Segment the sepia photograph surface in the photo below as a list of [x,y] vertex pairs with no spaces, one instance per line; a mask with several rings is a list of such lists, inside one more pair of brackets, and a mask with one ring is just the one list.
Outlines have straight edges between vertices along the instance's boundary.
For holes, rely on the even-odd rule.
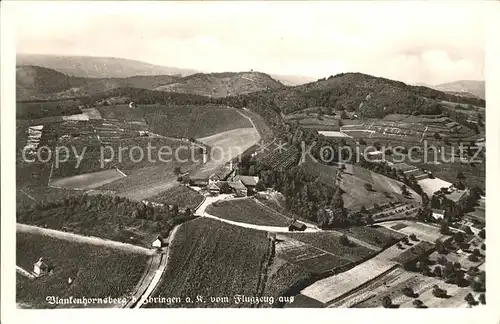
[[416,3],[252,2],[230,3],[183,2],[139,3],[32,3],[19,6],[15,19],[15,138],[2,139],[15,143],[15,185],[1,190],[15,192],[15,305],[16,309],[132,308],[379,308],[392,309],[463,308],[482,309],[486,307],[486,115],[486,6],[470,3]]

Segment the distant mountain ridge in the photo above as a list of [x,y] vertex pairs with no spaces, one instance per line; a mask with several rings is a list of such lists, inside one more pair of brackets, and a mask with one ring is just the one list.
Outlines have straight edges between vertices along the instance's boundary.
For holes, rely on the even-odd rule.
[[198,72],[195,70],[155,65],[139,61],[118,58],[108,57],[76,56],[63,56],[35,54],[17,54],[16,59],[16,65],[30,65],[48,68],[65,74],[69,76],[93,78],[123,78],[135,76],[172,75],[184,76]]
[[285,86],[279,82],[275,80],[266,74],[258,72],[240,72],[212,73],[208,74],[198,73],[185,77],[167,75],[135,76],[124,78],[90,78],[69,76],[57,71],[42,67],[30,65],[16,66],[16,92],[18,101],[37,100],[51,100],[84,97],[91,96],[119,88],[133,88],[200,95],[211,97],[223,97],[231,95],[240,95],[265,90],[279,89]]
[[212,73],[205,74],[201,73],[194,74],[177,80],[176,82],[161,86],[155,89],[169,92],[188,93],[212,97],[223,97],[233,95],[238,95],[267,90],[279,89],[285,87],[282,83],[274,79],[270,76],[264,73],[250,71],[252,72],[234,72]]
[[75,77],[69,76],[51,69],[37,66],[26,65],[16,67],[16,93],[18,101],[25,100],[49,100],[90,96],[117,88],[128,87],[132,87],[148,89],[154,89],[159,86],[174,82],[180,77],[166,75],[144,76],[135,76],[124,78],[91,78]]
[[485,81],[467,80],[460,80],[452,82],[440,84],[432,87],[437,90],[454,93],[458,94],[463,93],[464,95],[471,94],[480,98],[485,99]]

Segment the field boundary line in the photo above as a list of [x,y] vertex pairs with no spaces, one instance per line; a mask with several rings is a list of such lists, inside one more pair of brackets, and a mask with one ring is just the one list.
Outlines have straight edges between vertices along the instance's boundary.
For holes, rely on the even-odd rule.
[[[257,199],[255,198],[251,198],[255,201],[262,206],[268,209],[273,212],[277,213],[281,216],[291,221],[294,219],[291,217],[289,217],[278,211],[264,204]],[[310,228],[320,231],[322,230],[318,227],[318,226],[311,223],[306,222],[298,219],[296,219],[296,221],[305,225]]]
[[129,252],[150,255],[155,252],[151,250],[140,246],[115,241],[93,236],[88,236],[46,228],[20,223],[16,223],[16,233],[26,233],[42,235],[52,237],[58,239],[100,246],[104,246]]
[[24,189],[19,190],[29,198],[35,202],[38,203],[38,201],[33,197],[24,191]]
[[125,177],[127,177],[127,175],[119,169],[117,168],[116,167],[117,172],[118,172],[124,176]]
[[342,235],[346,235],[347,236],[349,240],[351,240],[355,243],[359,244],[359,245],[374,251],[381,251],[384,249],[375,246],[369,243],[363,241],[352,236],[347,233],[344,233],[333,230],[325,231],[327,232],[332,232],[339,235],[341,237]]
[[36,278],[33,274],[21,267],[17,265],[16,266],[16,272],[19,273],[19,274],[29,278],[30,279],[34,279]]
[[364,288],[373,282],[379,279],[388,273],[394,270],[399,267],[399,264],[395,264],[390,268],[367,281],[366,281],[355,288],[337,297],[332,300],[325,303],[327,308],[334,303],[338,302],[344,298],[345,298],[358,291],[359,290]]

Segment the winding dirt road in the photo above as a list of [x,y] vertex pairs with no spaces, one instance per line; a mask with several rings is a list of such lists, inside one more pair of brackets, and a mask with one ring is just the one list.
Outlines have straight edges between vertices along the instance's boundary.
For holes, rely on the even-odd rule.
[[178,229],[182,224],[181,224],[174,227],[170,233],[167,240],[166,253],[160,253],[160,260],[159,264],[157,268],[152,267],[149,273],[150,274],[154,273],[145,290],[142,294],[140,298],[138,298],[138,302],[132,308],[141,308],[146,302],[156,289],[161,281],[163,275],[166,269],[168,260],[170,256],[170,246]]

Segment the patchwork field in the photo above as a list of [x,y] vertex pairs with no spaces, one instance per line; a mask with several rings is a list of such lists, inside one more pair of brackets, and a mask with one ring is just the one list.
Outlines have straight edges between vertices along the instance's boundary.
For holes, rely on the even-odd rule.
[[337,274],[318,281],[302,290],[301,294],[317,300],[322,303],[329,305],[339,300],[358,287],[394,269],[398,264],[391,260],[403,251],[395,246],[391,246],[387,250],[383,251],[374,257],[362,263],[347,271]]
[[[61,298],[74,297],[111,297],[116,298],[127,297],[133,290],[146,268],[148,259],[147,255],[129,253],[119,250],[56,239],[51,237],[24,233],[17,233],[16,238],[16,264],[28,271],[32,271],[34,263],[41,257],[49,264],[53,266],[53,273],[33,280],[21,276],[17,276],[16,289],[16,299],[23,307],[32,308],[62,308],[85,307],[85,305],[51,305],[46,301],[46,296],[57,296]],[[69,286],[67,278],[72,278],[73,282]],[[101,305],[97,307],[106,307],[106,305]]]
[[118,105],[108,106],[103,106],[96,108],[100,115],[104,119],[114,119],[126,121],[140,121],[144,120],[145,115],[143,109],[139,108],[130,108],[128,104],[122,104]]
[[419,240],[421,240],[433,243],[438,239],[444,239],[449,237],[440,233],[440,228],[436,226],[431,225],[418,222],[403,220],[398,221],[391,221],[379,223],[379,225],[386,227],[390,229],[398,232],[402,234],[407,235],[415,234]]
[[151,131],[160,135],[187,138],[201,138],[239,128],[248,128],[253,126],[249,120],[242,115],[235,109],[222,106],[210,105],[194,105],[172,106],[142,105],[140,107],[144,112],[146,119]]
[[[253,305],[247,303],[241,304],[234,303],[232,296],[239,294],[247,296],[262,296],[270,257],[270,245],[265,232],[241,228],[205,218],[200,218],[181,225],[177,232],[174,240],[170,246],[171,252],[164,278],[153,297],[160,296],[182,296],[182,300],[174,304],[148,304],[147,307],[252,307]],[[210,300],[209,296],[230,298],[226,303],[222,299],[218,302]],[[203,296],[205,302],[196,301],[196,295]],[[193,302],[187,304],[184,297],[191,297]]]
[[394,244],[404,237],[405,235],[378,225],[372,226],[354,227],[343,229],[338,229],[337,231],[345,234],[368,243],[374,246],[381,248],[385,248],[389,246]]
[[348,246],[342,245],[340,242],[341,234],[333,231],[328,232],[306,233],[297,233],[281,234],[277,236],[276,251],[276,256],[290,263],[301,267],[311,274],[319,275],[331,272],[333,273],[342,271],[353,264],[369,257],[379,251],[364,246],[362,242],[352,240]]
[[[276,299],[280,296],[294,296],[300,289],[299,287],[313,279],[312,274],[302,267],[275,256],[272,261],[271,265],[269,267],[267,275],[267,279],[263,296],[272,296]],[[295,296],[293,304],[281,305],[279,306],[284,306],[296,304],[302,304],[297,300],[297,296]]]
[[80,102],[72,100],[61,100],[59,101],[50,101],[28,102],[16,102],[16,118],[19,119],[25,119],[25,120],[51,117],[72,115],[81,113],[81,111],[78,107]]
[[251,199],[237,199],[239,200],[225,201],[221,201],[209,206],[206,211],[208,214],[225,219],[237,222],[267,226],[278,226],[285,227],[289,225],[292,219],[287,218],[280,214],[258,203]]
[[203,196],[197,192],[182,185],[177,185],[167,190],[149,199],[149,200],[154,202],[172,205],[176,205],[182,208],[189,208],[192,210],[200,204],[203,200]]
[[[370,308],[383,307],[383,297],[389,297],[392,302],[392,308],[415,308],[413,301],[418,299],[423,302],[423,307],[464,307],[466,304],[464,298],[467,293],[472,291],[469,287],[461,288],[457,286],[447,284],[438,278],[424,276],[418,273],[409,272],[397,267],[374,280],[361,288],[354,291],[336,302],[332,303],[329,307],[341,307]],[[432,291],[434,284],[446,290],[450,298],[438,298],[432,295]],[[403,293],[403,288],[411,288],[415,295],[411,297],[407,296]]]
[[108,170],[90,173],[57,179],[52,179],[49,185],[60,188],[73,189],[91,189],[99,187],[125,177],[122,173],[115,169]]
[[434,179],[426,178],[428,179],[419,180],[418,183],[422,188],[422,189],[430,198],[437,191],[444,187],[448,188],[453,184],[449,182],[438,178],[432,178]]
[[[402,183],[358,166],[352,165],[346,165],[346,169],[343,173],[340,183],[340,187],[346,192],[343,194],[344,206],[347,208],[353,210],[359,209],[363,206],[370,208],[375,204],[381,205],[388,202],[398,201],[416,204],[421,203],[421,197],[409,188],[411,194],[410,198],[404,197],[401,193]],[[337,171],[337,167],[324,165],[324,164],[307,161],[304,165],[306,169],[309,173],[318,177],[320,181],[328,185],[334,185]],[[364,184],[370,184],[373,190],[367,190]]]

